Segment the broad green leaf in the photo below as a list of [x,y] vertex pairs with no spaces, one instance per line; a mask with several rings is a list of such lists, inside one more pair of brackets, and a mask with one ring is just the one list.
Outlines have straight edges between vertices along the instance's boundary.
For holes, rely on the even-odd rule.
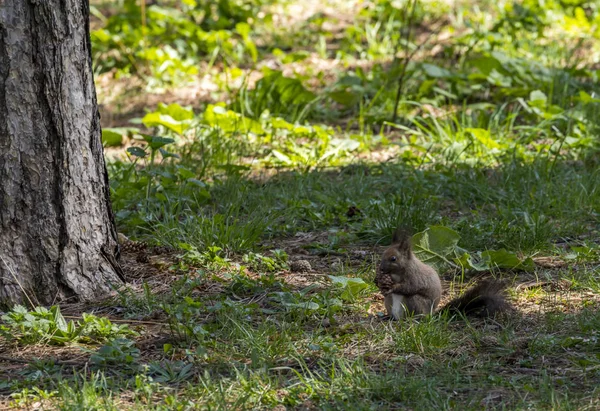
[[295,308],[307,310],[316,310],[320,308],[319,304],[318,304],[314,302],[308,302],[294,303],[282,302],[283,305],[289,308]]
[[225,132],[242,132],[246,133],[250,132],[256,134],[264,134],[264,130],[258,121],[245,117],[231,110],[227,110],[223,107],[219,105],[215,105],[209,104],[204,114],[204,120],[209,126],[218,127]]
[[485,251],[481,253],[483,259],[488,261],[492,265],[494,265],[500,268],[507,268],[509,269],[514,268],[520,264],[521,262],[517,255],[508,251],[504,249],[498,250],[491,250]]
[[183,122],[187,120],[192,120],[194,117],[193,109],[189,108],[185,108],[175,103],[168,105],[168,106],[162,103],[159,103],[157,111],[158,113],[167,115],[177,121]]
[[447,78],[452,76],[452,73],[446,69],[432,64],[425,63],[421,66],[425,72],[429,77],[438,78]]
[[456,231],[444,226],[433,226],[422,232],[415,234],[412,238],[413,252],[420,260],[438,270],[451,263],[448,258],[453,255],[458,243],[460,236]]
[[118,146],[122,145],[123,137],[123,133],[115,129],[106,128],[102,130],[102,141],[105,147],[109,147]]
[[486,271],[490,269],[489,265],[486,260],[481,259],[477,260],[470,254],[465,252],[458,258],[454,259],[455,262],[460,265],[465,269],[472,269],[478,271]]
[[288,308],[294,308],[308,310],[316,310],[320,308],[319,304],[314,302],[306,301],[299,301],[299,293],[283,292],[276,292],[272,294],[279,303]]
[[353,151],[359,148],[360,147],[360,143],[353,139],[351,139],[347,138],[349,139],[344,139],[338,140],[334,143],[336,144],[338,149],[344,151]]
[[185,121],[178,121],[169,115],[161,114],[157,112],[153,112],[146,115],[142,120],[143,124],[147,127],[151,127],[162,126],[180,135],[190,126]]
[[515,254],[504,249],[498,250],[489,250],[481,253],[482,259],[485,260],[490,267],[495,266],[499,268],[512,269],[519,269],[529,271],[534,269],[533,259],[529,258],[522,260]]
[[151,143],[154,136],[149,134],[142,133],[138,133],[144,140],[145,141],[149,144]]
[[157,136],[153,136],[150,143],[149,144],[150,148],[154,149],[155,150],[160,148],[168,144],[172,144],[175,140],[171,138]]
[[[501,51],[495,51],[491,53],[492,58],[494,58],[499,62],[502,67],[504,67],[510,63],[511,59],[507,54]],[[496,32],[494,38],[498,40],[501,40],[501,36],[497,33]]]
[[61,314],[59,306],[52,306],[50,310],[50,311],[53,315],[53,319],[55,323],[57,328],[62,331],[67,331],[68,329],[68,325],[62,314]]
[[285,77],[281,71],[266,69],[266,73],[264,77],[258,81],[254,92],[258,99],[271,99],[278,102],[281,106],[300,105],[305,105],[310,103],[317,97],[314,93],[305,88],[301,81],[296,78]]
[[[21,305],[15,305],[17,306],[13,307],[12,311],[16,313],[23,314],[24,314],[28,313],[28,309],[25,307]],[[4,316],[3,317],[4,319]]]
[[446,97],[454,100],[458,98],[456,94],[449,92],[449,91],[439,87],[433,87],[432,91],[433,90],[436,93]]
[[187,168],[182,166],[178,166],[177,168],[177,172],[180,177],[184,179],[191,179],[195,177],[196,177],[196,173],[195,173]]
[[146,151],[139,147],[129,147],[127,150],[127,152],[134,156],[143,158],[144,157],[147,155]]
[[475,58],[466,62],[466,65],[476,68],[476,69],[487,77],[493,70],[500,71],[502,70],[502,64],[495,57],[488,56],[481,57]]
[[180,135],[189,127],[194,116],[193,110],[184,108],[179,105],[174,103],[167,106],[161,103],[158,107],[157,111],[147,114],[143,117],[142,122],[146,127],[151,127],[162,126]]
[[365,290],[369,287],[362,279],[358,278],[347,277],[339,276],[330,276],[329,277],[333,283],[344,289],[340,297],[346,301],[355,301],[360,293]]

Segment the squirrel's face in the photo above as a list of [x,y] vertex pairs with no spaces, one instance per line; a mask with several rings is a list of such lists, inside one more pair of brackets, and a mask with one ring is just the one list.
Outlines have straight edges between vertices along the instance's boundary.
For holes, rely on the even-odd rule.
[[411,250],[410,236],[406,235],[398,236],[396,232],[393,240],[393,244],[384,251],[379,268],[379,273],[386,275],[386,274],[390,275],[395,282],[400,282],[405,273],[407,268],[410,264],[410,260],[414,257]]
[[397,246],[393,246],[385,250],[383,254],[379,269],[382,274],[391,274],[394,278],[394,274],[401,275],[404,273],[406,267],[407,261],[407,256],[399,250]]

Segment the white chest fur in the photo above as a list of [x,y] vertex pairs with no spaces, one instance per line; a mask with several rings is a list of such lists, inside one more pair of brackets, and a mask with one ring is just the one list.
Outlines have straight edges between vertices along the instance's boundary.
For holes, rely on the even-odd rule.
[[391,315],[394,319],[398,320],[404,317],[406,309],[405,303],[406,299],[405,296],[398,294],[388,294],[385,298],[384,302],[388,315]]

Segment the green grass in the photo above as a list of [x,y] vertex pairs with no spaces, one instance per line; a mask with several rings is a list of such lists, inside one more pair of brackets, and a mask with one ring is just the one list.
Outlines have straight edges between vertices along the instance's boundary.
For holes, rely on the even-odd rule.
[[[212,203],[205,206],[196,201],[188,202],[182,210],[179,202],[167,201],[160,204],[160,213],[152,210],[142,210],[140,219],[147,219],[148,229],[136,232],[138,236],[156,239],[160,242],[173,245],[182,242],[199,247],[217,246],[235,251],[256,248],[259,239],[292,234],[298,231],[318,231],[335,229],[342,242],[387,243],[398,224],[407,224],[420,231],[431,225],[444,224],[458,230],[465,239],[464,247],[479,250],[504,248],[529,254],[537,250],[550,250],[553,243],[566,236],[576,237],[589,231],[597,220],[600,178],[595,161],[574,165],[540,159],[527,163],[512,161],[495,169],[481,169],[464,166],[442,167],[418,170],[402,164],[364,165],[362,169],[351,167],[336,171],[315,171],[307,173],[284,173],[259,184],[251,178],[230,178],[209,188]],[[361,211],[352,217],[347,215],[351,206]]]
[[[167,409],[176,405],[192,404],[214,408],[269,408],[279,404],[294,407],[308,404],[320,408],[357,407],[362,410],[377,407],[417,407],[425,409],[454,408],[460,404],[468,409],[480,409],[484,401],[496,401],[495,406],[513,409],[526,407],[571,409],[593,404],[597,374],[596,342],[584,336],[594,331],[599,319],[595,310],[573,315],[556,314],[546,320],[538,319],[540,327],[529,335],[521,336],[524,324],[517,321],[504,326],[458,323],[438,318],[417,322],[406,322],[402,325],[381,323],[374,325],[354,322],[345,333],[322,328],[311,328],[310,333],[298,328],[298,323],[269,315],[261,322],[249,322],[243,317],[248,314],[229,307],[217,315],[204,344],[191,351],[180,347],[173,352],[187,353],[181,361],[164,359],[145,372],[151,377],[130,376],[127,365],[121,364],[88,375],[76,374],[70,376],[68,370],[61,371],[64,381],[54,380],[47,365],[36,372],[34,382],[66,409],[96,407],[103,409],[120,408],[123,404],[135,408]],[[42,395],[24,389],[15,401],[22,405]],[[124,390],[131,393],[126,400],[118,395]],[[514,337],[525,338],[527,347]],[[560,331],[552,324],[562,324]],[[573,324],[565,330],[564,324]]]
[[[227,0],[210,9],[202,2],[167,2],[147,7],[148,26],[143,28],[139,5],[95,1],[92,38],[99,99],[103,104],[103,123],[113,204],[119,231],[135,240],[175,248],[175,254],[124,253],[123,265],[130,281],[108,300],[86,305],[61,304],[61,310],[11,311],[0,322],[1,364],[8,378],[0,379],[0,404],[20,408],[107,410],[116,409],[466,409],[598,409],[600,374],[598,339],[600,295],[599,244],[600,200],[598,50],[600,10],[594,2],[508,2],[505,7],[491,2],[421,0],[410,13],[410,1],[329,2],[336,15],[321,7],[303,14],[300,2]],[[381,320],[383,306],[372,280],[381,250],[399,224],[450,242],[452,251],[436,262],[448,289],[454,292],[486,272],[509,280],[516,312],[506,318],[484,321],[439,315],[396,322]],[[147,92],[162,92],[171,105],[148,106]],[[307,259],[313,270],[307,273],[290,273],[293,262]],[[167,55],[156,51],[167,43],[173,47]],[[398,95],[397,120],[390,124]],[[142,118],[132,107],[144,107]]]

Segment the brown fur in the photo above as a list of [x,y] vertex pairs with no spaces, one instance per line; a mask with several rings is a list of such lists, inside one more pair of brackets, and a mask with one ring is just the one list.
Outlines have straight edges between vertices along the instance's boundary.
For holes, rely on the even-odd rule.
[[[404,230],[399,230],[394,235],[393,244],[384,251],[375,281],[385,297],[385,304],[388,314],[397,319],[407,314],[412,315],[429,314],[434,312],[439,302],[442,292],[441,282],[437,273],[433,268],[422,262],[413,254],[408,232]],[[462,296],[454,299],[441,309],[480,317],[493,316],[511,308],[504,295],[506,284],[500,281],[490,279],[481,282],[465,292]],[[401,303],[403,307],[396,307]]]
[[465,314],[480,317],[492,317],[500,313],[508,311],[512,308],[506,300],[505,295],[506,284],[502,281],[493,279],[485,279],[466,291],[462,296],[454,299],[444,306],[443,310],[448,310],[452,312],[461,312]]
[[435,270],[422,262],[412,253],[410,238],[407,232],[397,232],[394,238],[394,244],[384,251],[376,280],[386,298],[386,307],[389,314],[392,301],[392,294],[398,294],[404,297],[403,301],[407,312],[414,315],[432,313],[438,305],[442,292],[441,282]]

